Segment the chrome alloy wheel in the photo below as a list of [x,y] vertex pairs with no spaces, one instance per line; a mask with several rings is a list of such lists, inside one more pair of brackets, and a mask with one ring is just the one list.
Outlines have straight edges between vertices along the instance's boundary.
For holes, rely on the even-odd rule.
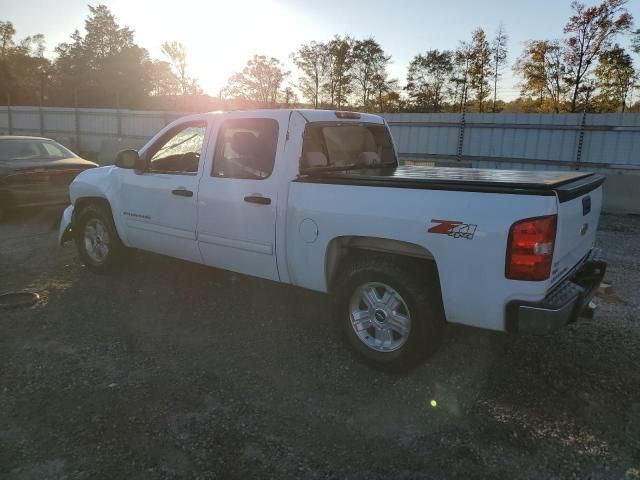
[[411,327],[410,313],[406,303],[398,292],[384,283],[372,282],[362,285],[353,292],[350,301],[350,319],[352,327],[357,336],[367,347],[379,352],[392,352],[402,347],[408,339]]
[[109,254],[110,244],[110,238],[106,227],[100,219],[92,218],[86,224],[84,230],[84,245],[86,253],[93,262],[99,265],[105,262]]

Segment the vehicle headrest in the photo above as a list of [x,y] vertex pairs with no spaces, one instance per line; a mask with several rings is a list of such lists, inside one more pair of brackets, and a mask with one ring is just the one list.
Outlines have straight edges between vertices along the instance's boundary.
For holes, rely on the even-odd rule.
[[304,157],[305,163],[306,168],[322,167],[326,167],[328,164],[327,157],[322,152],[314,151],[306,152]]
[[255,155],[257,148],[257,139],[256,135],[251,132],[239,131],[234,133],[231,139],[231,148],[239,155],[244,156],[248,156]]
[[358,164],[373,167],[381,164],[381,159],[377,152],[362,152],[358,155],[357,162]]

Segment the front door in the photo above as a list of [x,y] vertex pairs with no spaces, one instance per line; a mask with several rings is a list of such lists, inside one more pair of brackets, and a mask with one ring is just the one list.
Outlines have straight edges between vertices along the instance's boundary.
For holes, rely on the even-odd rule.
[[203,168],[201,158],[207,125],[207,121],[190,121],[176,126],[165,133],[144,153],[148,160],[148,169],[143,173],[127,170],[123,181],[119,204],[128,242],[130,246],[195,262],[202,262],[196,241],[197,210],[196,206],[198,183]]
[[205,264],[246,274],[274,280],[279,280],[276,258],[276,237],[277,187],[276,178],[272,174],[280,136],[277,120],[264,118],[236,118],[223,121],[219,127],[211,168],[204,173],[200,183],[198,202],[198,242]]

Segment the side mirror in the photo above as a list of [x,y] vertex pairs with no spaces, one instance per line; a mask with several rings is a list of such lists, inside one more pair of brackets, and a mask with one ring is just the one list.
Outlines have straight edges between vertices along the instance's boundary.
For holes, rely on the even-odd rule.
[[144,163],[136,150],[128,149],[119,152],[116,157],[115,165],[121,168],[128,169],[133,169],[141,171],[144,170]]

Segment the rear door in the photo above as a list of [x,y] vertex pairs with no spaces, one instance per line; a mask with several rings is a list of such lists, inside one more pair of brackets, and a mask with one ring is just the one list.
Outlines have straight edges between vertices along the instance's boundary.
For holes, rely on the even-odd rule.
[[277,152],[284,139],[277,120],[270,118],[247,118],[223,119],[218,127],[212,163],[200,182],[198,194],[198,243],[204,262],[208,265],[273,280],[279,279],[276,257],[276,230],[278,183],[273,171]]
[[599,220],[602,203],[602,186],[586,193],[564,201],[560,196],[558,202],[558,222],[552,273],[552,279],[553,283],[559,280],[577,264],[581,259],[585,257],[594,246]]

